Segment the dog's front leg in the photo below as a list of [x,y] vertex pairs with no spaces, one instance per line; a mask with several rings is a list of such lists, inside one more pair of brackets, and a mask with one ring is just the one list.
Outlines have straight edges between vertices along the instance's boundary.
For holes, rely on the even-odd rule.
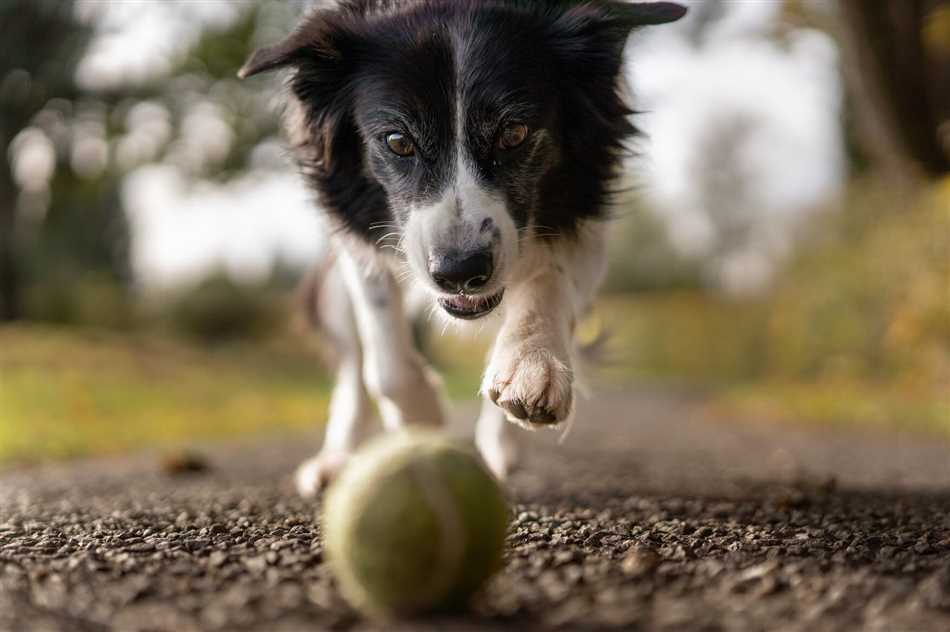
[[376,400],[386,429],[396,429],[408,424],[427,425],[441,425],[444,419],[439,380],[427,365],[414,346],[409,319],[404,309],[402,291],[387,260],[380,255],[360,245],[345,248],[341,256],[341,268],[350,295],[363,352],[363,376],[367,389]]
[[571,281],[560,266],[552,262],[543,265],[542,269],[529,280],[509,293],[505,319],[494,345],[482,386],[483,394],[505,411],[510,421],[529,426],[558,424],[569,419],[573,406],[573,375],[571,355],[571,338],[575,320],[573,303],[570,293]]
[[363,353],[351,300],[338,263],[331,261],[329,265],[319,266],[305,279],[301,294],[306,297],[305,307],[314,315],[314,322],[323,333],[325,341],[334,347],[337,358],[335,382],[330,402],[328,419],[321,451],[298,467],[295,477],[296,488],[303,497],[313,497],[336,477],[349,458],[361,429],[373,413],[363,376]]

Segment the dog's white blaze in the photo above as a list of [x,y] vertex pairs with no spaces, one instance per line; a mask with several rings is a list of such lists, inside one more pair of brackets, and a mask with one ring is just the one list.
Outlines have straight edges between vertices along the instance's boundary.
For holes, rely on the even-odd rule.
[[[516,257],[518,245],[517,229],[503,199],[478,183],[463,146],[458,147],[454,180],[442,194],[438,201],[430,205],[412,207],[404,232],[404,246],[408,261],[417,278],[434,291],[438,292],[428,275],[428,260],[432,254],[453,251],[469,252],[491,247],[493,252],[495,271],[492,279],[484,294],[490,294],[505,286],[508,263]],[[487,219],[491,221],[491,227],[483,231]]]
[[[469,252],[491,247],[494,263],[494,274],[489,284],[484,290],[485,295],[493,294],[506,286],[518,255],[519,245],[518,232],[503,197],[479,184],[473,162],[469,159],[465,140],[466,134],[465,123],[467,115],[463,93],[459,90],[455,96],[455,132],[456,154],[454,178],[437,202],[428,206],[412,208],[404,230],[403,243],[410,268],[426,288],[439,293],[428,273],[428,258],[435,253],[451,251]],[[468,58],[464,41],[456,41],[456,77],[462,76],[461,60]],[[493,226],[483,231],[486,220],[491,220]]]

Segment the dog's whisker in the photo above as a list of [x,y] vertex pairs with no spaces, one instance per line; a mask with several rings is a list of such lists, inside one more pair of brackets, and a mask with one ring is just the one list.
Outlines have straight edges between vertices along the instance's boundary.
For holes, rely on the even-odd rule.
[[390,232],[385,234],[379,238],[376,242],[376,245],[378,245],[382,242],[390,238],[401,234],[397,231],[393,231],[395,232]]
[[426,320],[427,324],[432,324],[433,319],[439,314],[439,308],[438,304],[434,303],[429,306],[427,315]]
[[376,222],[378,223],[373,223],[369,225],[370,230],[374,230],[388,228],[396,229],[400,228],[399,225],[393,222]]
[[518,229],[519,237],[530,236],[540,238],[558,238],[563,236],[562,232],[552,227],[544,225],[538,225],[536,224],[523,227]]

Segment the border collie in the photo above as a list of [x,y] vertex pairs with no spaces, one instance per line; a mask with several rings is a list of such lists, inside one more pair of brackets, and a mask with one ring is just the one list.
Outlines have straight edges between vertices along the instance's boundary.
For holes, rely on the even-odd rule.
[[334,227],[333,254],[309,277],[309,310],[336,350],[339,365],[322,452],[299,467],[296,479],[300,493],[312,496],[343,465],[353,447],[358,426],[371,414],[370,396],[376,401],[386,430],[410,424],[441,424],[445,416],[438,381],[414,347],[410,318],[413,291],[421,290],[434,310],[454,322],[488,320],[498,326],[480,391],[485,399],[475,440],[489,467],[502,479],[514,462],[513,444],[505,432],[506,419],[525,427],[553,426],[569,420],[574,406],[573,332],[605,274],[605,223],[612,185],[627,142],[637,133],[619,86],[625,42],[632,29],[679,20],[687,9],[671,2],[627,3],[611,0],[341,0],[320,3],[284,41],[255,52],[238,74],[241,78],[276,69],[289,68],[287,127],[301,169]]

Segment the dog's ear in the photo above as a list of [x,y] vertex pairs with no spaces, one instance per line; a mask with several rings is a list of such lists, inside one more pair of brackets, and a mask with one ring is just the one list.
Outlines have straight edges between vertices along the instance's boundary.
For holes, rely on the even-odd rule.
[[312,13],[284,40],[272,46],[259,49],[253,53],[238,73],[238,77],[243,78],[278,69],[289,68],[295,70],[287,85],[296,106],[294,116],[287,118],[294,128],[291,133],[301,153],[297,156],[306,162],[308,168],[324,172],[345,161],[342,155],[348,147],[354,146],[355,131],[352,126],[352,81],[358,66],[358,50],[364,38],[359,28],[360,23],[339,12],[329,10]]
[[258,74],[291,65],[301,52],[301,46],[294,34],[278,44],[256,50],[252,54],[238,72],[237,75],[241,80]]
[[596,54],[598,52],[607,52],[618,61],[628,37],[632,31],[642,27],[663,24],[680,20],[687,12],[687,7],[671,2],[639,2],[629,3],[618,0],[609,0],[601,3],[572,4],[561,16],[556,25],[556,37],[569,48],[573,47],[576,53]]
[[680,19],[687,12],[684,6],[670,2],[623,2],[619,0],[602,0],[598,2],[569,2],[552,25],[550,48],[555,63],[550,65],[552,76],[558,86],[564,120],[569,122],[563,130],[566,151],[575,151],[577,156],[601,156],[590,163],[607,165],[608,171],[615,163],[614,159],[623,149],[623,140],[636,132],[628,115],[632,113],[618,87],[618,79],[621,75],[625,45],[631,32],[642,27],[667,23]]
[[677,21],[686,15],[688,10],[685,6],[671,2],[637,2],[633,3],[619,2],[611,2],[609,6],[610,13],[625,27],[629,30],[644,26],[658,25]]
[[572,4],[555,23],[554,46],[564,52],[569,61],[579,61],[588,65],[595,63],[602,68],[616,64],[614,70],[618,70],[625,44],[631,32],[642,27],[673,22],[683,17],[687,12],[687,7],[671,2],[639,2],[629,3],[618,0],[596,3]]
[[282,42],[254,51],[238,72],[238,77],[242,79],[284,67],[299,67],[307,63],[316,64],[338,61],[342,55],[341,47],[345,45],[349,33],[345,24],[341,22],[338,16],[329,12],[315,12],[308,17],[289,35]]

